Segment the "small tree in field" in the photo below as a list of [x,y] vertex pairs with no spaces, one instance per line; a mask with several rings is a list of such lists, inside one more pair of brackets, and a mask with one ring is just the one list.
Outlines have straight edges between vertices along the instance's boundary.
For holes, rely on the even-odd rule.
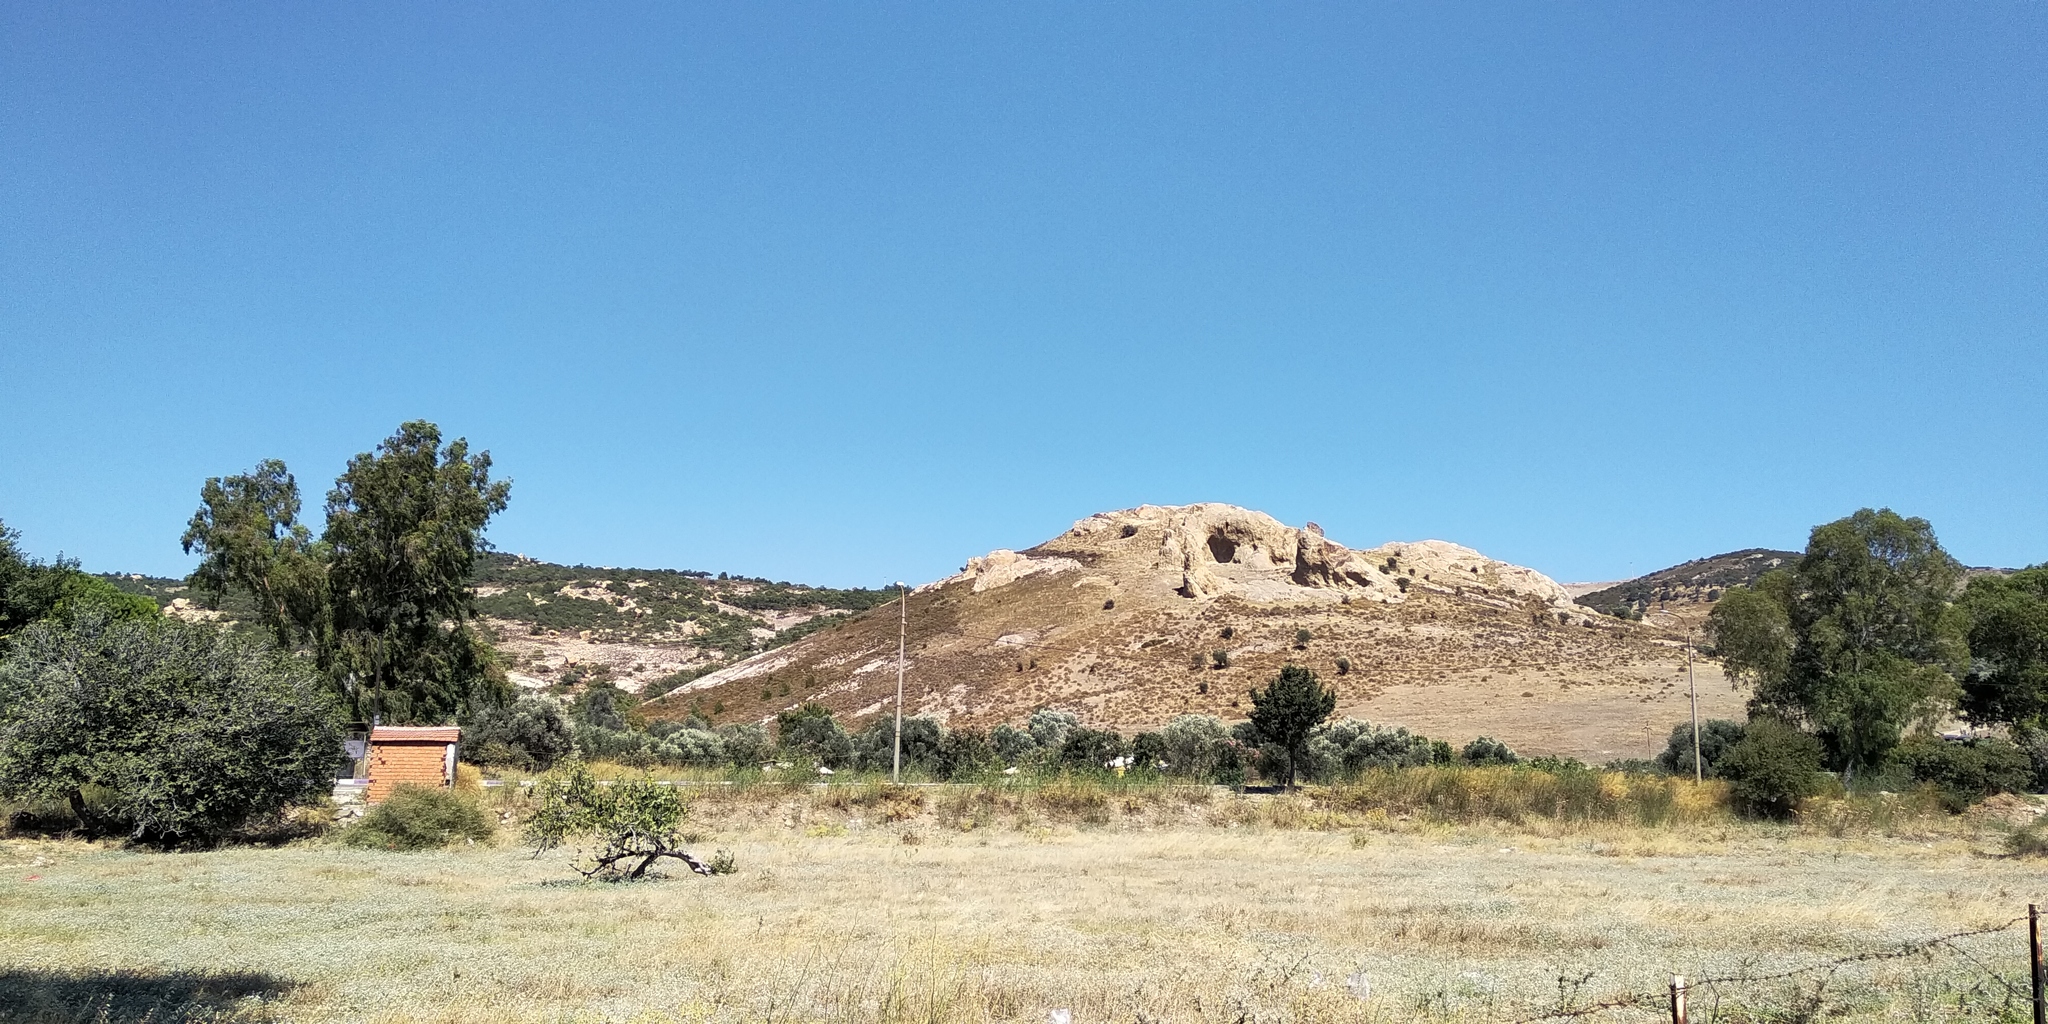
[[535,846],[535,856],[577,839],[593,843],[573,867],[587,878],[618,881],[641,880],[655,862],[665,857],[683,861],[694,872],[703,876],[732,872],[731,856],[721,853],[706,864],[682,849],[681,827],[688,810],[673,786],[661,786],[648,779],[622,780],[608,787],[599,785],[580,758],[571,757],[542,779],[536,788],[539,807],[527,824],[526,836]]
[[1312,671],[1304,667],[1288,664],[1265,689],[1251,692],[1253,709],[1249,717],[1261,738],[1285,748],[1287,756],[1286,786],[1293,787],[1299,762],[1305,758],[1308,736],[1335,710],[1336,693],[1322,686]]

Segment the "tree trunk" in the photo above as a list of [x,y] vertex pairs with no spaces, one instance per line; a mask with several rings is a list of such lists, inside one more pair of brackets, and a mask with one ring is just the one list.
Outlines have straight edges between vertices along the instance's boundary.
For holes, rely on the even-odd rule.
[[67,802],[78,824],[78,829],[89,836],[93,833],[92,825],[88,817],[88,811],[80,789],[72,789],[67,796]]

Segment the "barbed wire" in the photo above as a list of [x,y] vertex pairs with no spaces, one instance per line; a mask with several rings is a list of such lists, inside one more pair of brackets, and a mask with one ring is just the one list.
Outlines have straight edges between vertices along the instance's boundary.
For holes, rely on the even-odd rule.
[[[2009,931],[2028,920],[2022,915],[1998,926],[1960,931],[1834,959],[1774,973],[1761,975],[1742,973],[1693,979],[1686,984],[1687,991],[1694,993],[1713,986],[1755,985],[1798,978],[1824,972],[1831,973],[1855,964],[1902,959],[1930,954],[1939,949],[1950,948],[2007,989],[2009,994],[2017,996],[2021,991],[1974,957],[1959,943],[1965,940]],[[1535,1024],[1546,1021],[1575,1020],[1613,1009],[1625,1009],[1660,1003],[1669,998],[1669,991],[1623,993],[1598,1002],[1566,1007],[1518,1020],[1513,1024]]]

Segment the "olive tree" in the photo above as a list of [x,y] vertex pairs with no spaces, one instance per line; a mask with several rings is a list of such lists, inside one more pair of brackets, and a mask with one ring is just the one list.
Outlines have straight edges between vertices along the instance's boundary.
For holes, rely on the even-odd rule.
[[[0,665],[0,797],[65,801],[90,831],[118,827],[137,839],[176,844],[214,841],[255,816],[324,794],[342,757],[341,734],[334,708],[310,668],[284,651],[213,627],[170,620],[124,620],[90,609],[69,624],[42,622],[23,630]],[[109,795],[98,808],[87,808],[88,789]]]
[[654,864],[665,857],[679,860],[700,876],[732,872],[731,856],[722,853],[705,863],[683,849],[682,825],[687,815],[687,807],[674,786],[661,786],[648,779],[621,780],[601,787],[580,758],[572,756],[542,779],[536,789],[537,807],[526,826],[526,837],[535,845],[535,856],[574,841],[587,841],[590,847],[580,850],[574,869],[588,878],[616,881],[642,880]]

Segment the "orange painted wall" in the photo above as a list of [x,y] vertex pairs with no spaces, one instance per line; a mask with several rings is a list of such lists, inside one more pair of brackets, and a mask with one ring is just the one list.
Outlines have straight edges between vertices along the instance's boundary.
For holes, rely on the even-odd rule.
[[371,745],[368,773],[370,783],[365,796],[368,803],[375,804],[385,799],[396,786],[407,783],[431,787],[448,785],[445,775],[445,754],[448,744],[438,741],[416,742],[392,741],[376,741]]

